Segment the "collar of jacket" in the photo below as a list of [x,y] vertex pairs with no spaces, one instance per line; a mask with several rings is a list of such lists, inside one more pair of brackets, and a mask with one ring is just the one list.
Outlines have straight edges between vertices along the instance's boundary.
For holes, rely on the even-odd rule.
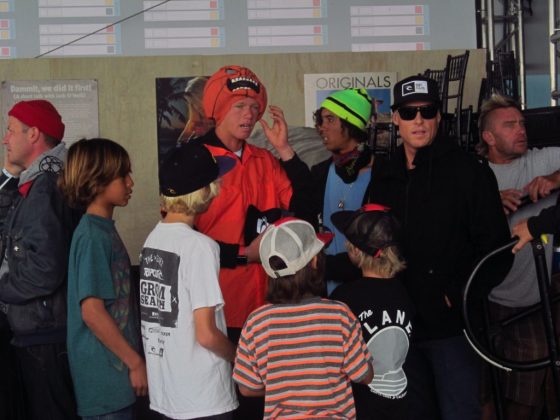
[[[459,147],[451,138],[440,135],[438,131],[438,133],[431,144],[418,150],[415,157],[414,162],[415,167],[420,167],[430,163],[431,161],[436,160]],[[401,145],[397,148],[396,155],[396,159],[399,164],[399,172],[407,173],[406,164],[406,158],[403,145]]]
[[[228,148],[216,135],[214,129],[213,129],[201,137],[191,141],[200,141],[200,143],[210,147],[213,155],[225,155],[236,159],[243,164],[254,158],[261,159],[269,153],[267,149],[252,145],[246,141],[243,142],[243,149],[241,157],[240,157]],[[223,150],[223,153],[215,152],[215,149],[219,149]]]
[[20,185],[19,185],[18,189],[21,196],[25,198],[28,195],[34,180],[30,180],[30,181],[24,183]]
[[[199,138],[200,142],[206,145],[214,147],[221,148],[237,157],[237,155],[232,151],[218,138],[216,134],[215,129],[211,129],[209,132]],[[245,141],[242,147],[244,153],[245,145]]]

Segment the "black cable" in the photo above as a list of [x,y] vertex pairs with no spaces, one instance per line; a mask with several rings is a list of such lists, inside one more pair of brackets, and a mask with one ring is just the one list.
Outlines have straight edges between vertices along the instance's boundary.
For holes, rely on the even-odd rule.
[[40,58],[55,51],[77,42],[88,37],[111,27],[121,23],[153,9],[173,0],[164,0],[164,1],[148,8],[135,13],[99,29],[75,39],[69,42],[54,48],[46,52],[33,58]]

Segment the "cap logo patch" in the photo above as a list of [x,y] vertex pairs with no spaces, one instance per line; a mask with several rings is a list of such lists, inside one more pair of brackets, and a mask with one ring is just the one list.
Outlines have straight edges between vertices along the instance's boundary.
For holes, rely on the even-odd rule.
[[428,94],[428,85],[427,81],[419,80],[417,81],[411,81],[406,83],[402,85],[402,95],[403,97],[408,95],[413,94],[421,93]]

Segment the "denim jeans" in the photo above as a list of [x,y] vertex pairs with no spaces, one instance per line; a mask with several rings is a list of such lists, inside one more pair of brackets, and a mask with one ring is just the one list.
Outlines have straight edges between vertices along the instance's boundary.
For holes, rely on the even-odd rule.
[[405,369],[409,382],[407,398],[409,407],[409,420],[475,420],[479,420],[481,416],[480,399],[480,379],[482,362],[463,336],[457,336],[448,338],[412,343],[407,358]]
[[133,405],[131,405],[120,410],[105,414],[100,415],[88,416],[82,417],[83,420],[131,420],[134,418],[134,414]]

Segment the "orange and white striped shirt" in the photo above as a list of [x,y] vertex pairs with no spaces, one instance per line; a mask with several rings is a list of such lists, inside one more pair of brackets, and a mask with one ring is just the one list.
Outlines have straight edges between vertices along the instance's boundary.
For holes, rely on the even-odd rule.
[[281,418],[286,419],[307,418],[355,419],[356,415],[350,381],[360,382],[367,374],[371,356],[363,340],[359,322],[344,303],[316,297],[291,304],[268,304],[252,312],[243,328],[237,351],[233,377],[236,382],[252,390],[265,390],[265,419]]

